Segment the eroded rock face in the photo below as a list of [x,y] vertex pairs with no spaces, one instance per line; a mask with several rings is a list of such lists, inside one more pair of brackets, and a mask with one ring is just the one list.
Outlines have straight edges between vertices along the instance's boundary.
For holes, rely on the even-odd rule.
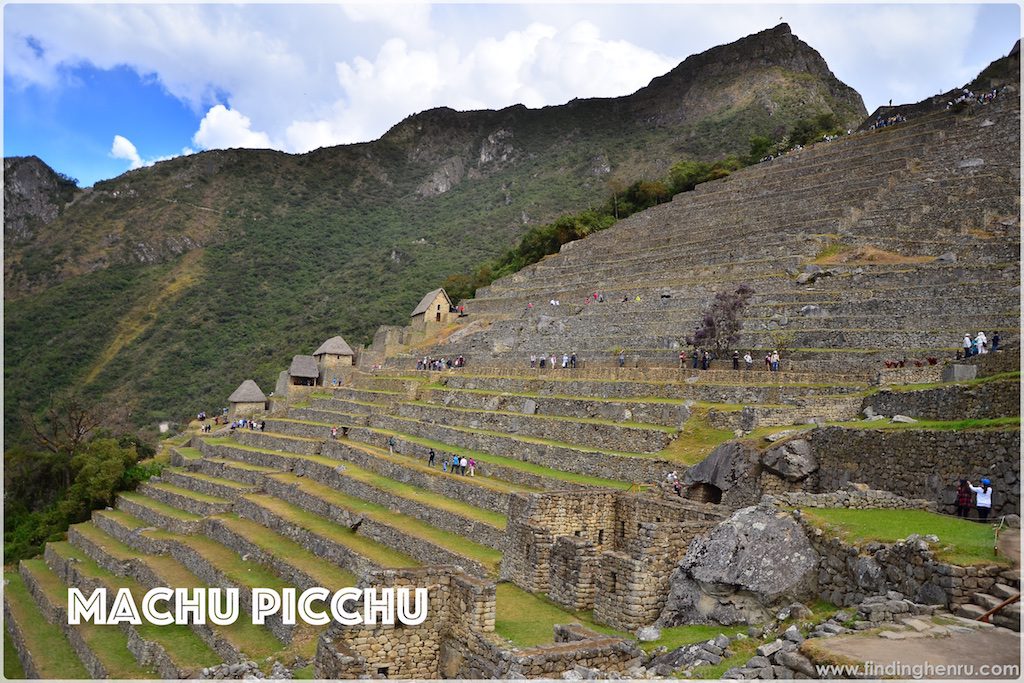
[[756,506],[739,510],[704,536],[695,538],[672,578],[669,597],[657,625],[663,627],[689,623],[756,623],[767,620],[777,608],[796,601],[813,599],[816,594],[816,581],[819,558],[801,527],[790,515],[771,506]]
[[809,442],[804,439],[793,439],[766,451],[762,456],[761,463],[765,468],[791,482],[801,481],[818,469],[818,462],[814,456]]
[[725,493],[743,482],[752,479],[749,475],[751,469],[757,461],[757,449],[741,442],[728,442],[717,447],[702,461],[687,470],[682,479],[684,485],[708,484],[716,487]]

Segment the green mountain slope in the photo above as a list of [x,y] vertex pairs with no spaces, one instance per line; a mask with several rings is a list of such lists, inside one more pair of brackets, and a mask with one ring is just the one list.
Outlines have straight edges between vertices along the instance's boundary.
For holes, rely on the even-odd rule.
[[460,112],[439,108],[407,118],[375,142],[316,150],[304,156],[253,150],[211,151],[133,171],[77,194],[53,218],[5,251],[5,426],[11,435],[20,409],[37,409],[51,391],[78,384],[91,396],[128,405],[137,424],[213,408],[245,377],[254,377],[266,390],[293,353],[311,350],[339,331],[353,344],[366,343],[379,324],[402,324],[420,296],[454,272],[465,271],[507,249],[529,226],[601,201],[611,180],[662,176],[671,164],[683,158],[711,159],[747,151],[750,135],[778,135],[799,118],[830,111],[851,127],[866,115],[860,95],[834,78],[821,56],[781,26],[690,58],[634,95],[613,99],[575,100],[563,106],[531,110],[518,106],[498,111]]

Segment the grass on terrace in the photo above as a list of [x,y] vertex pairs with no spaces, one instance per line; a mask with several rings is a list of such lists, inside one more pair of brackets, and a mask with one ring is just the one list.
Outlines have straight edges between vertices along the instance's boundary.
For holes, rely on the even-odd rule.
[[632,486],[631,482],[607,479],[558,470],[507,457],[494,455],[415,436],[405,433],[381,429],[372,429],[371,431],[434,449],[439,455],[446,452],[461,456],[471,457],[482,463],[491,463],[512,469],[516,469],[542,477],[558,480],[609,488],[628,489]]
[[[242,616],[232,624],[217,627],[226,639],[249,656],[258,661],[273,654],[285,661],[284,653],[286,646],[266,628],[252,623],[251,619]],[[185,567],[169,556],[145,556],[146,563],[157,571],[159,577],[172,587],[197,588],[207,585]],[[113,579],[113,575],[101,568],[90,558],[77,548],[65,542],[52,544],[53,550],[62,557],[75,559],[78,563],[78,567],[87,571],[90,576]],[[313,652],[312,646],[304,649],[293,639],[292,645],[286,649],[302,656],[311,656]]]
[[4,628],[3,637],[3,676],[8,679],[22,679],[26,678],[24,670],[8,631]]
[[[12,568],[4,571],[4,601],[10,607],[11,615],[20,628],[25,640],[26,647],[33,655],[40,674],[43,678],[60,679],[91,679],[58,626],[50,624],[43,619],[34,600],[17,570]],[[5,629],[5,651],[4,674],[9,678],[13,672],[9,670],[8,650],[14,653]],[[25,675],[22,669],[21,676]]]
[[1015,380],[1019,381],[1021,376],[1020,370],[1011,372],[997,373],[989,376],[956,382],[937,382],[899,385],[889,385],[876,389],[872,393],[885,389],[896,392],[915,391],[954,386],[973,386],[995,382],[1005,382]]
[[599,632],[630,638],[630,634],[617,631],[605,626],[597,626],[585,615],[574,614],[557,605],[546,597],[533,594],[509,582],[502,582],[496,586],[496,611],[495,632],[520,647],[530,647],[553,642],[553,626],[557,624],[580,623]]
[[351,549],[374,563],[386,568],[392,568],[416,566],[420,563],[408,555],[353,532],[350,528],[340,525],[272,496],[260,494],[253,494],[245,498],[272,512],[289,522],[320,536],[330,539]]
[[184,458],[189,460],[202,458],[202,455],[196,448],[184,446],[177,446],[174,450]]
[[660,457],[687,465],[692,465],[701,461],[717,446],[734,437],[731,430],[713,428],[707,421],[707,409],[695,408],[691,416],[684,424],[678,437],[674,440],[662,451],[656,455]]
[[829,423],[833,425],[850,428],[895,430],[906,429],[951,431],[972,430],[1003,430],[1020,428],[1020,416],[979,419],[951,420],[946,421],[934,420],[919,420],[913,423],[895,423],[885,420],[870,421],[865,420]]
[[940,539],[936,547],[938,558],[957,565],[989,564],[1008,564],[1007,559],[995,555],[993,526],[921,510],[869,510],[812,508],[802,510],[802,514],[811,523],[839,536],[846,541],[857,544],[873,541],[892,542],[904,539],[912,534],[926,535],[933,534]]
[[488,410],[439,405],[425,401],[409,401],[406,405],[413,405],[422,407],[449,410],[456,412],[472,414],[490,414],[517,417],[524,417],[545,420],[623,427],[660,431],[672,434],[676,432],[675,428],[657,424],[631,421],[620,421],[604,418],[589,418],[544,414],[526,414],[512,411],[496,410]]
[[120,492],[119,497],[144,507],[149,508],[168,517],[184,521],[197,521],[202,518],[199,516],[169,505],[157,500],[135,492]]
[[[86,643],[89,650],[95,654],[111,678],[119,679],[136,678],[154,678],[154,669],[141,667],[128,649],[128,637],[118,626],[106,626],[93,624],[86,622],[74,627]],[[30,573],[51,604],[67,609],[67,587],[49,568],[42,559],[23,560],[25,570]]]
[[500,551],[474,542],[457,534],[440,529],[418,519],[392,510],[384,506],[342,493],[330,487],[319,484],[305,478],[301,479],[289,474],[270,475],[278,481],[299,486],[303,492],[332,504],[360,514],[446,549],[458,555],[478,562],[496,574],[501,557]]

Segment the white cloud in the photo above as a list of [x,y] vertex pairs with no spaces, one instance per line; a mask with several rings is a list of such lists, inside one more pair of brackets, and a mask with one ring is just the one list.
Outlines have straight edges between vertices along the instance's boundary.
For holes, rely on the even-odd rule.
[[193,143],[201,149],[254,148],[269,148],[273,146],[267,134],[251,130],[251,119],[238,111],[229,109],[219,104],[210,109],[201,121],[198,130],[193,137]]
[[144,165],[135,145],[130,140],[118,134],[114,136],[110,154],[113,158],[126,160],[130,162],[130,169],[136,169]]

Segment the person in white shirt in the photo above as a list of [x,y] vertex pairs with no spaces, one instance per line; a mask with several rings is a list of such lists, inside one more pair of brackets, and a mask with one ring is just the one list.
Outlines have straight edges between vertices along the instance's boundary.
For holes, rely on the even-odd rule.
[[968,481],[968,486],[976,495],[976,507],[978,512],[979,520],[983,522],[987,520],[991,509],[992,501],[992,489],[990,485],[990,480],[986,478],[981,480],[981,486],[977,487]]
[[971,349],[973,345],[971,340],[968,334],[965,334],[962,345],[964,350],[963,352],[965,358],[971,356]]

